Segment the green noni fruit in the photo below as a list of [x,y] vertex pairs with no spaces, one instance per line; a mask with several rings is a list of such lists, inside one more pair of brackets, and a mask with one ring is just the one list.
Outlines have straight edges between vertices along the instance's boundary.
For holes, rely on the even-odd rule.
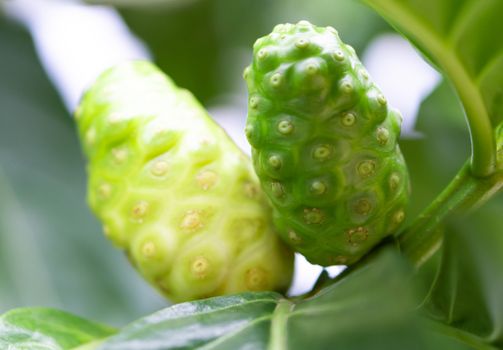
[[401,116],[397,110],[392,109],[359,60],[352,47],[343,43],[334,27],[321,28],[304,21],[294,24],[277,25],[271,34],[257,40],[254,45],[252,64],[245,69],[244,75],[249,91],[248,117],[245,131],[252,148],[253,163],[263,188],[274,208],[274,221],[283,239],[312,262],[326,266],[336,264],[353,264],[386,236],[394,233],[404,220],[409,188],[408,172],[397,142],[400,132]]
[[132,263],[144,277],[166,296],[175,302],[244,291],[271,290],[284,291],[289,286],[293,265],[293,254],[274,231],[269,205],[261,190],[250,161],[212,120],[190,92],[179,88],[155,66],[147,62],[138,61],[118,65],[102,74],[84,96],[75,114],[83,147],[88,159],[88,199],[90,206],[102,222],[105,234],[118,247],[124,250]]

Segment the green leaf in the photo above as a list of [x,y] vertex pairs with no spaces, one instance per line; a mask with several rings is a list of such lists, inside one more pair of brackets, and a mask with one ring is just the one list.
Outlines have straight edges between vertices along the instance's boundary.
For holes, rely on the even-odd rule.
[[413,311],[416,300],[410,278],[411,271],[401,258],[389,251],[377,257],[373,263],[360,268],[307,300],[291,301],[273,293],[249,293],[225,297],[220,297],[175,305],[131,324],[92,349],[103,350],[157,350],[198,348],[207,349],[322,349],[337,347],[343,349],[469,349],[467,338],[474,344],[485,345],[469,334],[460,334],[448,327],[439,328],[438,324],[426,323],[416,316]]
[[264,348],[267,343],[268,333],[272,315],[277,303],[281,299],[280,295],[272,293],[247,293],[234,296],[220,297],[176,305],[135,322],[125,328],[117,335],[112,337],[97,348],[101,350],[154,349],[172,349],[200,347],[222,349],[236,349],[245,344],[249,345],[253,348]]
[[491,121],[496,122],[501,119],[503,107],[503,41],[498,37],[503,29],[501,18],[503,3],[499,0],[420,0],[364,0],[406,36],[436,65],[443,71],[453,84],[464,106],[472,136],[473,152],[472,161],[474,172],[480,175],[486,175],[493,170],[495,149]]
[[470,216],[456,218],[450,222],[444,242],[440,268],[437,277],[425,304],[425,308],[431,316],[445,323],[474,334],[482,338],[487,342],[499,347],[503,347],[503,273],[503,237],[501,233],[501,213],[503,209],[503,197],[500,196]]
[[113,334],[115,330],[107,326],[88,321],[61,311],[45,308],[25,308],[9,311],[0,317],[0,349],[31,350],[60,350],[69,349]]

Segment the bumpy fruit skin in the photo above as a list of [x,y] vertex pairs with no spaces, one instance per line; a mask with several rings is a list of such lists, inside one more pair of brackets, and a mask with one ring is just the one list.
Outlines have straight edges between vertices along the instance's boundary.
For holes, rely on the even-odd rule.
[[496,129],[495,132],[497,147],[497,166],[498,170],[503,171],[503,123],[500,123]]
[[354,49],[341,41],[335,28],[318,28],[305,20],[295,24],[276,25],[272,33],[255,41],[252,64],[245,69],[244,75],[249,91],[249,103],[247,125],[245,131],[252,148],[253,163],[263,188],[274,208],[274,221],[283,239],[313,263],[322,265],[353,264],[386,236],[395,232],[404,219],[409,189],[408,171],[396,140],[400,134],[401,114],[389,106],[384,96],[372,81],[356,55]]
[[138,61],[119,65],[103,73],[85,94],[75,114],[83,147],[88,159],[88,202],[103,224],[105,234],[118,247],[125,250],[130,260],[143,276],[166,296],[176,302],[244,291],[273,290],[287,290],[292,274],[293,254],[274,231],[269,205],[261,190],[250,161],[209,117],[206,112],[189,92],[178,87],[151,63]]

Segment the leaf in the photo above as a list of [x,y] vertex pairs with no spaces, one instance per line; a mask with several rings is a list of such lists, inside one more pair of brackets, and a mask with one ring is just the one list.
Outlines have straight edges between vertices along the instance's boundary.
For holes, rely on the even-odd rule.
[[503,42],[500,37],[503,27],[501,16],[503,12],[503,3],[499,0],[374,0],[364,0],[414,42],[431,61],[447,74],[456,88],[468,112],[483,115],[488,115],[494,120],[502,119],[503,103]]
[[472,170],[476,175],[485,176],[494,172],[495,148],[493,136],[493,129],[502,118],[503,104],[503,41],[498,37],[503,28],[503,23],[500,19],[503,8],[503,3],[499,0],[421,0],[364,0],[391,23],[419,48],[449,79],[454,86],[464,107],[472,139]]
[[388,251],[360,269],[354,271],[333,285],[325,289],[318,295],[299,304],[291,311],[284,336],[287,340],[287,348],[300,349],[325,349],[335,347],[345,349],[465,349],[465,345],[440,333],[432,332],[414,315],[413,310],[416,302],[414,288],[409,279],[411,271],[401,258]]
[[252,348],[264,348],[267,343],[269,325],[276,305],[281,298],[277,293],[246,293],[234,296],[213,298],[205,300],[178,304],[135,322],[125,328],[117,335],[112,337],[103,343],[98,349],[122,350],[135,349],[149,350],[158,349],[172,349],[201,347],[222,349],[226,348],[235,349],[247,344]]
[[0,313],[12,308],[36,305],[63,309],[108,322],[123,323],[167,304],[126,264],[126,258],[109,245],[101,232],[101,228],[91,214],[85,202],[85,168],[73,123],[39,63],[28,33],[0,16],[0,226]]
[[452,220],[448,227],[442,252],[441,265],[438,275],[425,304],[425,308],[431,316],[445,323],[476,335],[497,347],[503,347],[503,239],[501,233],[501,213],[503,209],[503,197],[500,197],[486,205],[474,214]]
[[294,302],[273,293],[248,293],[225,297],[220,297],[175,305],[131,324],[92,349],[103,350],[120,350],[215,349],[322,349],[335,348],[348,349],[469,349],[466,338],[480,346],[485,345],[469,334],[461,336],[448,327],[440,328],[426,324],[414,314],[415,298],[409,276],[411,271],[397,255],[388,251],[371,264],[359,269],[311,298]]
[[69,349],[113,334],[115,330],[109,327],[80,318],[61,311],[45,308],[24,308],[10,311],[0,317],[0,348],[12,350],[60,350]]
[[421,135],[417,138],[400,140],[400,147],[405,157],[409,170],[411,182],[411,197],[408,218],[414,218],[432,201],[451,180],[463,165],[470,154],[470,146],[469,135],[461,118],[462,111],[451,86],[444,81],[423,101],[418,114],[416,129]]

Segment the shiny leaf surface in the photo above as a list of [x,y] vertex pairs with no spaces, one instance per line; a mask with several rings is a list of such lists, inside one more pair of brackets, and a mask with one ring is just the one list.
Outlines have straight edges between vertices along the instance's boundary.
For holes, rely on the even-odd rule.
[[70,349],[75,347],[112,334],[115,331],[109,327],[94,323],[58,310],[43,308],[28,308],[24,309],[15,309],[1,316],[0,317],[0,349],[31,350],[59,350]]
[[427,348],[444,349],[469,349],[458,337],[434,327],[427,327],[413,312],[415,296],[408,277],[410,271],[405,263],[394,254],[387,252],[376,259],[374,263],[358,270],[312,297],[301,301],[284,300],[280,295],[270,293],[244,294],[228,297],[221,297],[176,305],[133,323],[125,328],[118,334],[106,340],[95,348],[101,350],[131,350],[136,349],[149,350],[198,348],[203,349],[327,349],[335,345],[345,349],[423,349]]

